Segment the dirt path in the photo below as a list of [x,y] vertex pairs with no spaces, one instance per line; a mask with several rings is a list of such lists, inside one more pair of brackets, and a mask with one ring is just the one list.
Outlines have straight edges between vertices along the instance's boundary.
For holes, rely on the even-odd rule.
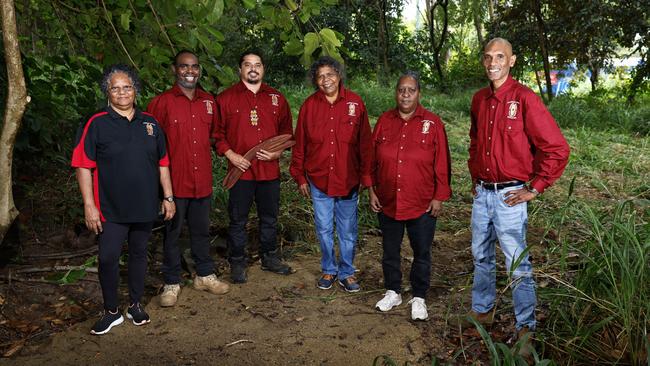
[[[471,268],[467,232],[455,237],[444,232],[438,232],[433,251],[432,287],[427,297],[430,319],[425,322],[410,321],[408,274],[412,254],[405,241],[403,248],[403,263],[405,291],[403,305],[387,314],[378,312],[372,308],[383,293],[382,282],[380,237],[368,235],[363,237],[356,261],[364,291],[350,295],[338,287],[325,291],[317,289],[314,284],[320,274],[318,255],[296,255],[289,261],[297,271],[292,276],[281,276],[261,271],[257,263],[249,269],[249,282],[243,285],[232,285],[230,294],[217,296],[184,287],[178,305],[172,308],[160,308],[156,296],[145,306],[153,321],[142,328],[127,322],[101,337],[88,334],[94,318],[78,324],[40,344],[25,347],[16,358],[1,360],[2,364],[39,365],[44,364],[67,365],[93,364],[104,365],[184,364],[219,365],[371,365],[376,356],[387,355],[399,363],[430,364],[433,357],[458,362],[459,338],[446,321],[451,313],[455,313],[467,295],[458,292],[467,286]],[[475,339],[463,345],[468,350],[479,347],[479,341]],[[475,357],[470,355],[462,364]]]

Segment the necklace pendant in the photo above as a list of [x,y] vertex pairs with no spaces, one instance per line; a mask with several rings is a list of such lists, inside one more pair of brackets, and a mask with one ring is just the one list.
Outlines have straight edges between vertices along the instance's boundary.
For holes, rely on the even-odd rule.
[[258,124],[258,115],[256,109],[252,109],[250,112],[250,122],[252,126],[257,126]]

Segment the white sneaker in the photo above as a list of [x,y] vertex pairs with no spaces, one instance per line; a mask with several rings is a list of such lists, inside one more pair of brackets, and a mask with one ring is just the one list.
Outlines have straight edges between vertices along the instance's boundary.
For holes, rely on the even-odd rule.
[[427,308],[424,299],[419,297],[413,297],[408,303],[412,305],[411,312],[411,316],[413,320],[428,320],[428,315]]
[[375,307],[379,310],[383,312],[389,311],[394,307],[398,306],[402,303],[402,299],[401,295],[392,290],[387,290],[382,299],[376,303]]
[[181,289],[179,284],[166,284],[164,287],[163,292],[160,296],[160,305],[163,307],[170,307],[175,305],[177,301],[179,293],[180,295]]

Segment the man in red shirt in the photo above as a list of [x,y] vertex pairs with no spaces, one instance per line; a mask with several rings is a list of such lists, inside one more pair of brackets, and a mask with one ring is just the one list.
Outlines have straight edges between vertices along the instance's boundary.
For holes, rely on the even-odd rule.
[[225,294],[228,290],[228,285],[217,279],[214,273],[214,263],[210,253],[209,216],[211,208],[212,189],[211,136],[215,125],[214,120],[216,109],[213,97],[197,85],[202,73],[198,58],[192,51],[182,50],[175,56],[172,68],[176,78],[175,86],[155,98],[148,104],[148,110],[158,120],[166,135],[170,159],[170,168],[177,210],[173,220],[167,223],[165,228],[164,255],[162,268],[165,284],[164,290],[160,297],[161,306],[174,306],[180,292],[181,255],[178,240],[185,219],[189,227],[191,252],[196,265],[197,274],[193,283],[195,289],[205,290],[215,294]]
[[527,202],[533,200],[560,177],[566,167],[569,156],[569,147],[557,124],[541,100],[533,91],[514,80],[509,74],[510,68],[514,66],[516,59],[509,41],[496,37],[485,45],[482,62],[491,85],[475,93],[472,101],[469,158],[468,164],[473,182],[474,201],[472,211],[472,251],[474,259],[474,281],[472,291],[472,311],[469,316],[484,324],[490,324],[494,320],[496,288],[495,240],[499,240],[501,249],[505,255],[508,273],[512,273],[513,304],[518,336],[534,331],[536,326],[535,313],[536,301],[535,284],[526,244]]
[[388,311],[402,303],[401,292],[402,277],[400,251],[405,228],[414,254],[410,275],[413,297],[410,301],[412,320],[424,320],[428,318],[425,296],[430,284],[431,262],[431,250],[437,218],[442,209],[442,203],[451,197],[450,178],[450,161],[448,144],[444,126],[440,118],[420,105],[420,84],[416,73],[408,72],[399,78],[396,88],[397,108],[388,111],[380,116],[373,132],[374,154],[373,165],[373,186],[369,190],[371,210],[377,212],[382,233],[384,285],[387,291],[375,307],[381,311]]
[[242,157],[247,151],[269,138],[283,134],[292,134],[292,120],[289,106],[284,96],[277,90],[262,82],[264,75],[264,64],[260,54],[253,51],[246,51],[241,55],[239,64],[240,82],[225,90],[217,96],[216,101],[218,108],[217,139],[216,146],[218,155],[225,155],[229,162],[229,167],[243,170],[240,180],[230,189],[228,208],[230,221],[228,241],[230,252],[231,277],[234,283],[243,283],[247,282],[245,248],[247,241],[246,225],[251,205],[255,201],[259,220],[261,269],[285,275],[291,274],[291,268],[281,261],[277,248],[277,219],[279,211],[280,176],[279,161],[282,151],[272,152],[260,150],[252,162]]
[[[316,231],[320,242],[322,255],[321,264],[323,274],[316,285],[322,289],[329,289],[338,277],[339,283],[347,292],[355,292],[361,289],[354,276],[355,269],[353,263],[357,237],[357,216],[358,194],[360,184],[367,187],[371,184],[370,168],[372,152],[371,132],[366,108],[360,97],[342,85],[343,66],[332,57],[326,56],[321,58],[312,64],[310,71],[312,82],[318,90],[305,101],[300,110],[296,133],[296,144],[293,148],[290,172],[297,183],[301,194],[313,200]],[[334,220],[338,236],[340,259],[338,264],[334,250]]]

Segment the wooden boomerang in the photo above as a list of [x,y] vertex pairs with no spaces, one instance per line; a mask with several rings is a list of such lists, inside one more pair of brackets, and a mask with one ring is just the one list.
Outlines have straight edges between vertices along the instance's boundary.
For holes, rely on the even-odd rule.
[[[271,152],[281,151],[295,145],[295,140],[291,140],[292,135],[288,134],[283,134],[268,139],[257,145],[244,154],[244,158],[251,162],[256,159],[256,155],[261,149]],[[232,188],[239,179],[243,173],[243,171],[232,165],[222,183],[223,186],[228,189]]]

